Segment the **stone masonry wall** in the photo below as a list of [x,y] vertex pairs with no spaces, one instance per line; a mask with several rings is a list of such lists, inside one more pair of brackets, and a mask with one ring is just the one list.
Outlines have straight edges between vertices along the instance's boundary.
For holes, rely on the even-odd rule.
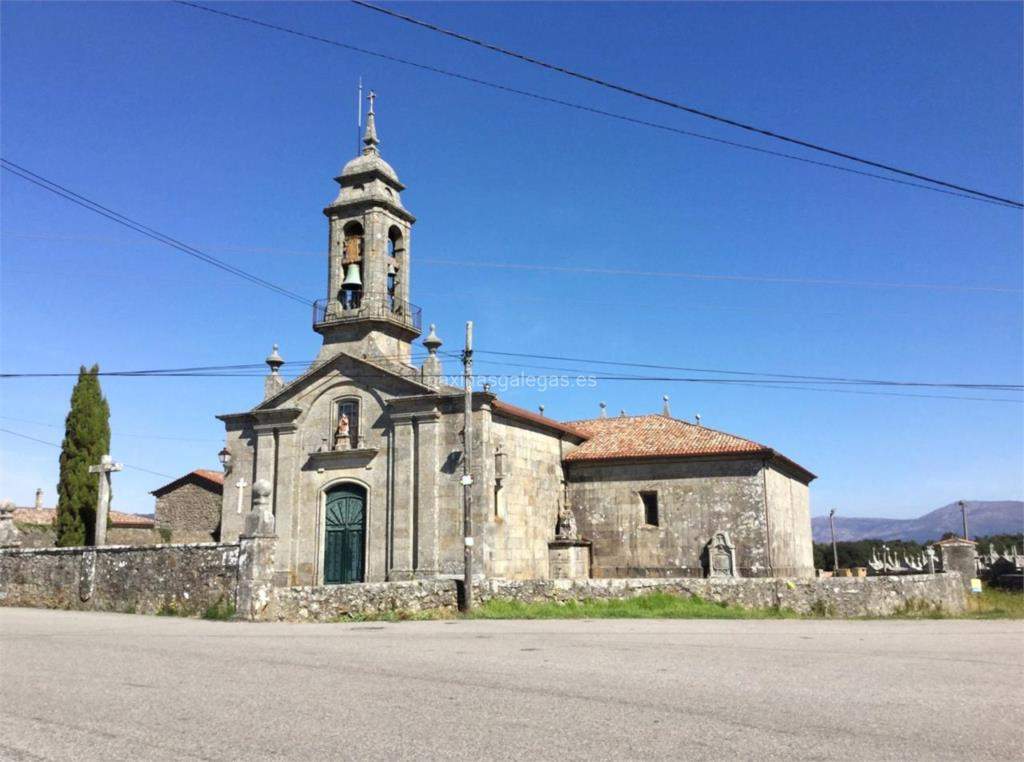
[[507,580],[484,580],[474,588],[478,600],[500,599],[532,602],[630,598],[658,591],[684,596],[696,595],[706,600],[749,608],[781,607],[802,614],[818,613],[844,617],[887,616],[911,609],[938,610],[953,614],[965,611],[966,599],[959,573],[889,577],[789,579],[769,578],[710,579],[670,578],[511,581]]
[[187,482],[156,499],[155,516],[157,529],[170,530],[170,541],[174,543],[218,542],[222,504],[221,492],[195,483]]
[[439,579],[400,582],[352,584],[346,585],[280,588],[275,590],[270,604],[261,617],[265,621],[331,621],[339,618],[400,612],[411,613],[426,611],[441,611],[454,613],[457,609],[457,583],[452,580]]
[[[761,460],[720,460],[708,461],[571,464],[567,475],[570,504],[576,515],[580,536],[593,542],[593,573],[594,577],[703,576],[701,553],[715,531],[727,531],[736,548],[736,561],[741,577],[770,575],[764,484]],[[646,525],[640,491],[652,491],[658,494],[659,525]]]
[[[796,579],[752,578],[728,579],[658,578],[571,580],[527,580],[485,579],[475,582],[474,593],[477,603],[495,599],[528,602],[563,602],[591,599],[623,599],[660,591],[683,596],[699,595],[702,599],[748,608],[782,607],[803,614],[821,614],[843,617],[889,616],[910,610],[942,611],[951,615],[965,611],[966,596],[958,573],[891,577]],[[455,580],[438,579],[393,583],[371,583],[335,586],[279,588],[260,619],[276,621],[331,621],[355,616],[432,611],[455,612],[459,586]]]
[[770,542],[769,554],[772,575],[782,577],[814,577],[813,549],[808,486],[767,464],[763,470]]
[[184,614],[201,614],[209,606],[224,603],[234,605],[237,585],[239,546],[211,544],[140,546],[118,546],[0,550],[0,605],[49,608],[109,611],[154,614],[162,609]]
[[500,445],[504,454],[504,475],[500,488],[494,487],[487,503],[491,509],[482,528],[486,567],[490,576],[518,579],[547,578],[549,574],[548,542],[554,538],[562,486],[561,445],[558,437],[506,418],[495,416],[490,427],[490,456],[493,461],[493,449]]

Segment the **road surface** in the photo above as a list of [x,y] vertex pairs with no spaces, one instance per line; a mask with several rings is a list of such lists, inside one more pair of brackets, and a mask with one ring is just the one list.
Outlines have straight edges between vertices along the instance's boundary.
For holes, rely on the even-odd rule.
[[0,758],[16,760],[263,759],[860,759],[1019,759],[1024,741],[1024,623],[996,621],[719,621],[701,620],[465,621],[374,624],[256,624],[94,613],[0,608]]

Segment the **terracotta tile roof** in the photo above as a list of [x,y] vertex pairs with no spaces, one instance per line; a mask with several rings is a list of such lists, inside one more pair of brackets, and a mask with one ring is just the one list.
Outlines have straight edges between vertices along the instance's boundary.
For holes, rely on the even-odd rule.
[[196,469],[154,490],[150,493],[158,497],[190,481],[197,479],[203,480],[217,489],[222,492],[224,481],[224,476],[223,472],[203,469]]
[[[16,507],[12,515],[13,521],[20,523],[43,526],[52,525],[56,511],[54,508],[38,508]],[[111,511],[110,516],[111,525],[115,527],[124,527],[151,528],[155,525],[154,518],[135,514]]]
[[191,473],[221,485],[224,485],[224,473],[220,471],[216,471],[203,469],[197,469],[191,472]]
[[753,441],[665,416],[653,415],[609,417],[569,422],[569,426],[586,434],[589,439],[567,455],[565,460],[570,462],[630,458],[686,456],[700,456],[750,453],[754,454],[771,452],[770,448]]
[[542,426],[568,434],[581,439],[586,439],[588,435],[571,424],[567,424],[510,404],[496,398],[491,403],[492,410],[510,417],[531,422]]

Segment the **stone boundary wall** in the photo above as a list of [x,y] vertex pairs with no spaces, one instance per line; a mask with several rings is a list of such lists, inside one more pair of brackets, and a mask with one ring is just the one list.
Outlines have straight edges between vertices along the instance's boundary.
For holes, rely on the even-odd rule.
[[[559,602],[629,598],[658,591],[685,596],[697,595],[706,600],[751,608],[783,607],[800,613],[850,617],[887,616],[913,610],[940,610],[951,615],[965,611],[966,597],[959,574],[955,573],[890,577],[799,579],[745,578],[734,579],[656,578],[570,580],[528,580],[484,579],[474,584],[475,599],[481,602],[496,599],[530,602]],[[277,588],[270,603],[258,618],[275,621],[332,621],[354,616],[383,614],[395,612],[456,611],[459,583],[449,579],[331,586]]]
[[[308,587],[271,587],[264,572],[273,566],[260,552],[260,538],[246,538],[241,545],[216,543],[0,550],[0,605],[156,614],[160,612],[199,616],[210,606],[238,606],[238,617],[268,621],[329,621],[355,616],[434,611],[453,612],[457,609],[459,581],[450,579]],[[943,574],[811,579],[747,578],[728,579],[666,578],[520,580],[486,579],[474,583],[475,600],[499,599],[535,602],[627,598],[658,591],[750,608],[781,607],[803,614],[823,614],[844,617],[887,616],[910,610],[939,610],[953,615],[965,611],[967,596],[959,572]]]
[[160,612],[197,616],[213,605],[235,605],[238,585],[239,549],[238,544],[203,544],[15,549],[0,549],[0,606],[14,606],[153,614]]
[[966,597],[960,575],[953,572],[943,574],[853,578],[744,578],[722,579],[694,578],[654,578],[514,581],[510,580],[484,580],[474,586],[477,600],[501,599],[534,602],[627,598],[658,591],[685,596],[697,595],[706,600],[749,608],[786,608],[801,614],[826,614],[842,617],[887,616],[910,610],[939,610],[952,615],[966,610]]
[[330,621],[355,616],[384,614],[394,612],[412,613],[430,611],[457,612],[459,583],[450,579],[429,580],[281,588],[274,589],[271,601],[259,618],[265,621]]

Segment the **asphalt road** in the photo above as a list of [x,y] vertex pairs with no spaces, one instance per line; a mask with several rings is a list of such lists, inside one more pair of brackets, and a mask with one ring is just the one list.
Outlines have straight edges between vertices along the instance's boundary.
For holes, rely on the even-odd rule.
[[1024,623],[960,621],[666,621],[611,620],[302,625],[230,623],[111,614],[0,608],[0,758],[17,760],[260,759],[643,759],[1020,759],[1024,736]]

